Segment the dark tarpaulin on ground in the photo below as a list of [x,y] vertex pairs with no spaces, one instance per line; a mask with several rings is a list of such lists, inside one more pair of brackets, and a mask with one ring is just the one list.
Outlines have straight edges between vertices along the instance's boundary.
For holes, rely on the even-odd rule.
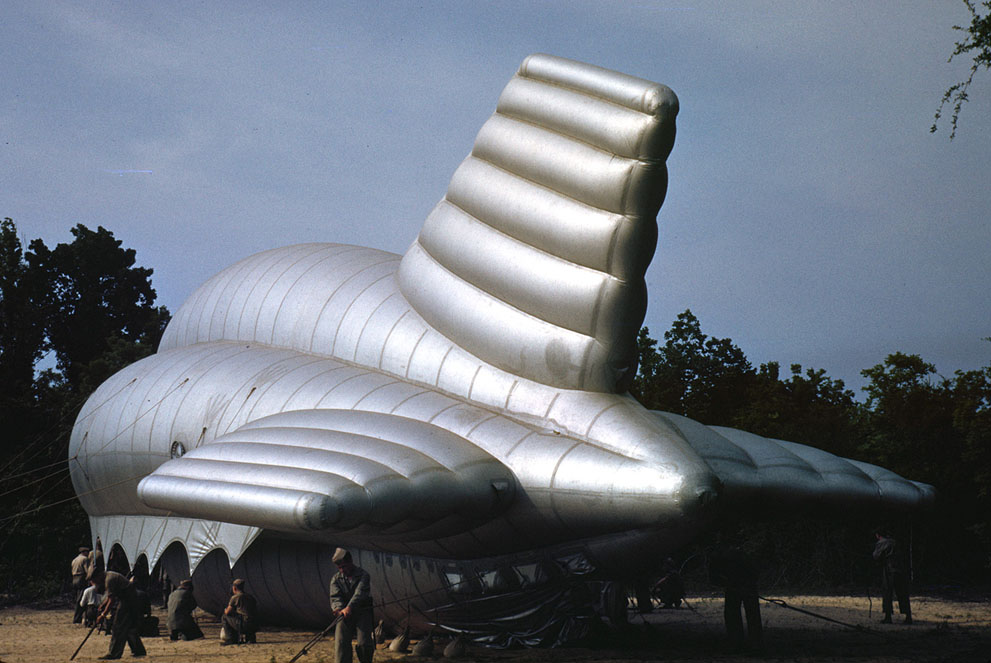
[[589,580],[589,576],[595,569],[583,554],[553,560],[554,573],[538,573],[531,579],[526,579],[516,588],[476,596],[468,595],[457,598],[450,603],[425,611],[424,616],[439,629],[454,634],[462,634],[477,644],[493,648],[554,647],[577,641],[587,636],[592,626],[602,621],[606,595],[612,587],[612,583]]

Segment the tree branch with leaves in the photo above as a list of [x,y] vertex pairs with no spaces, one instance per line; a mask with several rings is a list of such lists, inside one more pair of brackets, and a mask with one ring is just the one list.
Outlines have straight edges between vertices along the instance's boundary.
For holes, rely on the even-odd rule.
[[[967,27],[953,25],[953,29],[966,33],[965,38],[955,43],[955,49],[948,60],[949,63],[958,55],[975,52],[968,78],[949,87],[944,94],[935,115],[930,131],[936,133],[938,123],[947,104],[952,103],[951,127],[950,140],[955,137],[958,126],[958,119],[964,102],[968,101],[969,87],[980,68],[991,69],[991,0],[986,0],[978,5],[971,0],[963,0],[971,14],[971,24]],[[979,7],[983,7],[984,15],[980,14]]]

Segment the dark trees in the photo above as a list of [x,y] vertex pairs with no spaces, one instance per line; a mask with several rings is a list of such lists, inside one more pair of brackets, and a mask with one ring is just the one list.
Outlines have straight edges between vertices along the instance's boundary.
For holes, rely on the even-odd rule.
[[935,367],[918,356],[893,353],[881,363],[862,372],[872,381],[864,388],[867,394],[868,435],[863,446],[864,454],[870,459],[906,476],[935,485],[939,493],[938,516],[931,521],[934,554],[946,561],[957,559],[955,563],[945,565],[943,573],[957,583],[974,574],[976,569],[983,573],[991,572],[991,366],[967,372],[959,371],[951,379],[937,376]]
[[[782,377],[779,365],[773,361],[754,370],[742,351],[730,340],[706,337],[697,318],[688,311],[679,315],[659,346],[644,327],[638,338],[641,363],[632,393],[649,408],[679,413],[710,425],[727,425],[768,437],[808,444],[841,456],[884,466],[908,478],[932,484],[938,491],[936,514],[915,524],[916,575],[929,581],[956,582],[991,577],[991,365],[945,378],[937,376],[935,367],[917,355],[891,353],[882,362],[861,372],[869,381],[864,388],[866,400],[858,403],[853,392],[821,371],[792,364],[788,377]],[[757,553],[776,564],[776,577],[786,584],[827,587],[838,582],[863,582],[872,570],[869,560],[871,528],[879,522],[857,522],[857,514],[849,514],[844,525],[822,525],[804,519],[791,524],[725,523],[716,535],[750,541]]]
[[864,389],[867,395],[867,408],[870,414],[871,431],[863,447],[878,463],[907,476],[913,470],[927,469],[927,475],[935,470],[938,450],[933,442],[941,439],[943,445],[957,446],[953,437],[951,393],[946,382],[933,380],[936,373],[935,367],[918,356],[898,352],[888,355],[885,361],[861,372],[870,381]]
[[981,369],[956,373],[953,385],[955,398],[953,414],[954,426],[962,438],[961,458],[957,462],[972,473],[974,494],[961,494],[960,499],[970,502],[965,512],[972,524],[967,528],[976,538],[983,553],[982,563],[985,570],[991,571],[991,364]]
[[[118,369],[154,351],[170,315],[164,307],[154,307],[155,293],[151,286],[152,270],[135,265],[135,251],[124,248],[111,232],[100,226],[95,232],[80,224],[72,229],[74,240],[50,249],[38,238],[24,251],[12,220],[6,218],[0,225],[0,427],[0,583],[0,592],[52,593],[64,573],[64,556],[89,539],[88,521],[73,493],[66,462],[69,435],[78,409],[92,390]],[[39,371],[39,365],[49,353],[55,358],[55,367]]]
[[665,344],[659,347],[646,328],[641,329],[638,339],[640,358],[640,368],[631,391],[647,408],[677,413],[710,425],[732,426],[769,437],[812,444],[835,453],[850,453],[856,443],[859,410],[853,392],[847,389],[842,381],[829,378],[824,370],[806,369],[797,364],[791,365],[791,377],[787,380],[780,379],[780,366],[774,361],[755,370],[741,349],[730,340],[710,337],[702,332],[700,322],[689,309],[680,314],[664,336]]
[[50,349],[54,352],[61,377],[73,391],[90,391],[121,366],[111,366],[94,376],[89,375],[93,362],[106,356],[113,348],[119,355],[122,345],[136,347],[138,356],[153,352],[169,318],[167,309],[153,306],[156,294],[151,285],[152,270],[135,265],[135,250],[124,248],[111,232],[100,226],[95,232],[80,224],[71,230],[75,240],[69,244],[60,243],[52,251],[39,239],[34,240],[26,257],[30,267],[48,285],[44,311],[44,322]]
[[734,417],[733,426],[767,437],[803,443],[846,457],[859,456],[859,443],[863,435],[861,411],[853,391],[846,389],[843,381],[828,377],[823,369],[804,369],[800,364],[791,364],[789,379],[781,379],[779,366],[775,361],[761,366],[746,396],[746,403]]
[[15,439],[27,433],[24,413],[32,407],[34,395],[34,367],[45,353],[45,328],[42,313],[42,302],[45,293],[43,280],[39,278],[37,273],[30,270],[24,260],[23,250],[13,221],[6,217],[0,224],[0,421],[4,424],[5,434]]
[[[962,438],[961,462],[974,468],[974,478],[977,497],[985,506],[983,513],[991,514],[991,365],[977,370],[956,372],[953,384],[954,396],[953,423]],[[991,342],[991,338],[985,340]]]
[[672,412],[693,418],[711,425],[730,425],[745,400],[745,394],[753,379],[753,369],[743,352],[729,340],[710,337],[702,332],[700,322],[689,309],[677,316],[672,326],[664,335],[665,344],[658,349],[656,341],[649,337],[649,329],[643,328],[638,337],[640,368],[631,391],[648,408]]

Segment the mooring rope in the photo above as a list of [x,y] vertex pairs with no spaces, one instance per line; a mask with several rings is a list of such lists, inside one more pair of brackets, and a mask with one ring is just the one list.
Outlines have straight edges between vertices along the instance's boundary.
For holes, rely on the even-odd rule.
[[761,596],[757,596],[760,600],[807,615],[862,632],[884,638],[888,638],[886,635],[878,631],[856,624],[852,624],[817,613],[790,605],[782,599],[774,599]]

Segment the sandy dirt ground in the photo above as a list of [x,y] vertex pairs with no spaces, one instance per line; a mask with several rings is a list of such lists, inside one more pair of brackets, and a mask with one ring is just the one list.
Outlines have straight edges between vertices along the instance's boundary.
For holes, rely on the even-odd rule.
[[[501,651],[472,647],[464,660],[498,663],[505,661],[549,662],[716,661],[750,660],[822,662],[855,661],[915,661],[991,662],[991,602],[987,598],[966,601],[919,597],[913,599],[914,625],[878,625],[880,602],[875,598],[872,611],[866,597],[784,596],[788,605],[860,627],[850,628],[774,604],[761,604],[766,644],[760,655],[727,653],[723,644],[722,601],[714,598],[691,598],[691,609],[660,610],[642,617],[631,613],[631,627],[601,646],[534,650]],[[220,647],[217,619],[198,611],[196,616],[207,638],[192,642],[171,642],[168,637],[144,638],[149,661],[176,663],[194,662],[286,663],[304,646],[314,633],[289,629],[269,629],[258,633],[258,644]],[[20,606],[0,610],[0,663],[46,663],[68,660],[89,630],[72,623],[69,609],[42,609]],[[93,661],[108,651],[109,637],[94,632],[74,660]],[[301,659],[301,663],[328,663],[333,661],[333,640],[321,640]],[[388,651],[388,642],[376,650],[376,662],[407,660],[414,663],[430,659]],[[155,613],[164,624],[164,611],[156,609]],[[440,645],[432,658],[442,659]],[[125,651],[124,660],[133,658]]]

